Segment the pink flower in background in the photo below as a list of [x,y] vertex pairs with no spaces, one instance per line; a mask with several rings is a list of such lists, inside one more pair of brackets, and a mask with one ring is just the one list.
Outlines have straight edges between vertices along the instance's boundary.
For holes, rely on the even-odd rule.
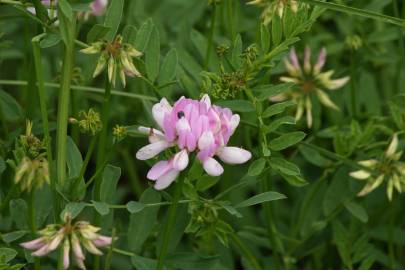
[[171,147],[177,147],[179,151],[172,157],[168,160],[159,161],[151,168],[147,175],[148,179],[156,181],[155,188],[159,190],[166,188],[176,179],[180,171],[182,171],[188,166],[189,160],[189,153],[193,152],[197,152],[197,158],[202,164],[205,171],[212,176],[220,176],[223,172],[223,168],[219,162],[213,157],[216,156],[224,162],[230,164],[241,164],[246,162],[252,157],[249,151],[236,147],[228,147],[227,144],[239,123],[240,119],[239,115],[233,114],[230,109],[212,105],[208,95],[204,95],[200,101],[189,99],[182,97],[172,107],[165,98],[153,106],[152,111],[153,116],[156,122],[162,131],[156,129],[144,127],[140,127],[139,130],[144,133],[149,135],[149,140],[150,144],[143,147],[136,153],[136,157],[140,160],[147,160],[153,158],[163,151]]
[[90,5],[91,10],[92,8],[92,14],[96,16],[100,16],[103,15],[106,9],[108,4],[108,0],[94,0]]

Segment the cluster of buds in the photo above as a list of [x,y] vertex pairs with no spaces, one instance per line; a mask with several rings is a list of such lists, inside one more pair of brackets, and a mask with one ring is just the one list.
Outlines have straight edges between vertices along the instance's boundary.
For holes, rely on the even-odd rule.
[[294,83],[297,87],[293,87],[290,91],[271,98],[271,101],[278,102],[291,98],[296,102],[297,106],[296,117],[296,121],[300,120],[304,113],[306,112],[307,127],[312,127],[312,108],[311,95],[315,94],[316,96],[323,105],[332,109],[339,110],[337,106],[323,90],[336,90],[344,86],[349,81],[349,77],[345,77],[338,79],[330,79],[334,73],[333,69],[322,73],[322,69],[326,62],[326,49],[322,47],[315,64],[311,64],[311,51],[309,47],[306,47],[304,55],[304,64],[302,69],[296,53],[293,48],[290,52],[289,57],[284,59],[286,69],[289,75],[280,78],[281,81]]
[[79,119],[71,118],[69,120],[70,123],[78,125],[82,133],[88,133],[94,136],[96,134],[102,130],[102,121],[101,121],[99,113],[94,110],[95,109],[89,108],[88,112],[82,111],[79,112]]
[[140,127],[139,131],[148,135],[150,144],[142,148],[136,153],[136,157],[140,160],[147,160],[153,158],[163,151],[172,147],[176,147],[179,152],[169,159],[157,162],[147,174],[147,178],[156,182],[155,189],[161,190],[167,187],[176,179],[180,172],[186,169],[189,163],[189,153],[196,152],[197,158],[202,164],[205,171],[212,176],[218,176],[222,174],[224,170],[220,163],[213,156],[217,156],[224,162],[230,164],[241,164],[247,162],[251,157],[251,153],[241,148],[227,146],[230,138],[233,134],[240,121],[239,115],[233,114],[230,109],[212,105],[208,95],[204,95],[200,101],[189,99],[182,97],[172,107],[165,98],[153,106],[152,111],[153,116],[156,122],[162,131],[156,129],[144,127]]
[[93,76],[94,78],[101,73],[105,68],[107,66],[109,82],[115,85],[116,75],[119,74],[122,83],[125,88],[126,82],[126,76],[134,77],[135,76],[140,77],[141,75],[133,63],[132,58],[135,57],[141,57],[143,54],[134,48],[131,44],[123,43],[123,38],[119,34],[112,42],[104,41],[95,42],[89,47],[81,50],[82,53],[89,54],[100,54]]
[[205,71],[201,73],[203,80],[203,84],[202,86],[203,92],[207,93],[215,98],[220,99],[235,98],[237,94],[241,92],[246,86],[247,81],[245,73],[241,71],[230,72],[230,73],[222,71],[220,75],[210,72],[205,72]]
[[352,36],[347,36],[345,40],[345,45],[350,49],[355,51],[359,49],[363,46],[363,42],[361,38],[357,35],[350,35]]
[[38,156],[44,148],[45,147],[44,142],[35,136],[32,132],[33,124],[31,121],[27,121],[26,126],[26,132],[25,134],[20,136],[19,140],[19,144],[23,147],[25,151],[28,156],[34,158]]
[[261,16],[262,16],[263,23],[267,25],[269,23],[270,23],[275,13],[276,14],[281,18],[283,17],[284,12],[286,8],[287,8],[291,9],[295,14],[298,10],[298,2],[295,0],[254,0],[247,3],[247,4],[251,5],[255,5],[263,7],[264,9]]
[[368,182],[358,194],[358,196],[362,196],[366,195],[374,190],[378,187],[385,181],[387,182],[387,196],[390,202],[392,200],[394,187],[401,194],[405,189],[405,163],[400,161],[402,151],[397,152],[398,146],[398,138],[397,134],[394,134],[393,138],[388,148],[380,159],[372,159],[360,161],[358,164],[366,168],[367,169],[355,171],[350,173],[351,177]]
[[126,138],[127,134],[127,128],[125,126],[117,125],[113,128],[113,134],[114,142],[118,142],[121,141]]
[[21,243],[21,246],[26,249],[34,251],[31,256],[42,257],[59,248],[63,248],[63,263],[64,269],[68,269],[70,265],[71,249],[73,252],[73,256],[79,268],[85,270],[86,268],[84,264],[85,257],[82,246],[89,252],[99,256],[104,254],[97,248],[109,246],[113,241],[112,237],[109,237],[98,234],[99,228],[91,225],[87,222],[79,221],[72,225],[70,215],[66,213],[63,224],[53,224],[46,226],[44,230],[39,231],[40,237],[28,242]]
[[219,57],[221,57],[225,55],[229,52],[230,46],[226,44],[220,44],[222,45],[218,45],[216,49],[216,52]]
[[203,201],[197,201],[190,203],[188,211],[191,215],[190,221],[185,231],[187,233],[191,233],[198,237],[204,238],[205,237],[209,239],[214,235],[223,245],[227,246],[228,242],[228,238],[227,235],[233,231],[231,226],[220,219],[218,215],[218,210],[221,208],[212,201],[205,200]]
[[20,185],[21,191],[26,191],[30,192],[33,188],[41,188],[46,183],[50,183],[49,172],[49,166],[44,151],[44,142],[32,134],[33,123],[27,120],[26,132],[23,136],[22,134],[17,141],[17,148],[13,151],[14,159],[6,161],[15,171],[14,182],[19,185]]

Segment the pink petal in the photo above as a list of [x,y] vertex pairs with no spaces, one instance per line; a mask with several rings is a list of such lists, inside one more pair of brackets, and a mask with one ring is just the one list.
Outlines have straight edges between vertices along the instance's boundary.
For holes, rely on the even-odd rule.
[[211,176],[218,176],[222,174],[224,170],[222,166],[220,165],[218,161],[217,162],[214,158],[208,157],[203,163],[203,167],[207,174]]
[[44,241],[43,237],[42,237],[35,239],[31,241],[22,243],[19,245],[26,249],[33,250],[39,249],[39,248],[43,247],[46,243]]
[[171,170],[162,176],[158,178],[154,187],[157,190],[162,190],[168,187],[177,177],[179,173],[179,172],[173,169]]
[[81,258],[75,257],[75,260],[78,267],[83,270],[86,270],[86,268],[84,264],[84,258]]
[[147,178],[150,180],[156,180],[163,175],[169,171],[172,167],[168,161],[159,161],[150,169],[147,175]]
[[152,143],[163,140],[165,140],[165,135],[159,130],[153,128],[141,126],[139,126],[138,129],[139,132],[143,134],[149,135],[149,142]]
[[182,171],[188,166],[189,160],[188,154],[187,150],[184,149],[175,155],[173,161],[173,168],[178,171]]
[[241,164],[247,162],[251,157],[251,153],[248,151],[241,148],[235,147],[223,147],[217,154],[217,155],[220,159],[226,163],[231,164]]
[[305,72],[309,73],[311,70],[311,50],[308,46],[305,48],[304,57],[304,68]]
[[112,241],[112,237],[109,237],[100,235],[97,239],[93,240],[93,244],[97,247],[103,247],[111,245]]
[[64,269],[68,269],[70,264],[70,253],[69,255],[70,249],[70,245],[68,241],[67,244],[64,244],[63,255],[63,263]]
[[108,4],[108,0],[94,0],[91,4],[90,6],[95,16],[99,16],[103,15],[104,12]]
[[229,123],[231,132],[231,136],[232,135],[239,124],[240,122],[240,116],[238,114],[234,114],[234,116],[233,114]]
[[295,51],[295,48],[292,48],[290,52],[290,57],[291,63],[296,70],[300,70],[300,67],[297,55]]
[[163,151],[167,149],[170,145],[167,141],[159,141],[145,146],[140,149],[136,154],[136,158],[140,160],[146,160],[150,159],[154,157]]
[[314,67],[314,71],[317,75],[320,72],[324,65],[326,61],[326,57],[327,53],[325,48],[322,48],[319,54],[318,59]]

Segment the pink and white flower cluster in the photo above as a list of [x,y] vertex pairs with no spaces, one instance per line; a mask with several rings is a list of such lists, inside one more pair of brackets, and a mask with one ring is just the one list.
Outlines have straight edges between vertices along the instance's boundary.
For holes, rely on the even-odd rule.
[[149,135],[149,144],[140,149],[135,156],[140,160],[147,160],[153,158],[163,151],[174,146],[179,150],[175,155],[168,160],[159,161],[151,168],[147,175],[147,178],[156,182],[154,187],[158,190],[164,189],[170,185],[177,177],[189,164],[189,154],[195,151],[197,158],[202,164],[205,171],[212,176],[218,176],[222,174],[224,170],[220,163],[213,157],[216,156],[224,162],[230,164],[241,164],[247,162],[251,157],[251,153],[241,148],[227,146],[230,138],[241,120],[238,114],[233,114],[230,109],[212,105],[208,95],[204,95],[200,101],[181,97],[172,107],[165,98],[153,106],[152,111],[153,116],[161,131],[153,128],[140,127],[139,131]]
[[29,250],[33,250],[32,256],[42,257],[55,250],[62,245],[63,251],[63,263],[64,269],[68,269],[70,265],[70,252],[73,251],[73,256],[79,269],[85,270],[86,268],[84,263],[85,257],[82,246],[89,252],[95,255],[104,255],[98,248],[109,246],[112,242],[112,237],[105,236],[98,234],[99,228],[91,225],[87,222],[79,221],[72,225],[71,220],[69,215],[65,215],[65,222],[63,225],[57,224],[51,224],[38,233],[42,236],[29,242],[21,243],[21,246]]

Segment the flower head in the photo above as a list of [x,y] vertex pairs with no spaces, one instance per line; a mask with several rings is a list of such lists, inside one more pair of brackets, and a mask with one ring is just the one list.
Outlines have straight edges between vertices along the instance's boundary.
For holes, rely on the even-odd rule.
[[333,70],[322,72],[322,69],[326,62],[326,57],[327,53],[325,48],[322,48],[314,65],[311,61],[311,51],[309,47],[305,49],[303,65],[300,64],[299,60],[294,48],[290,52],[289,57],[284,59],[285,66],[289,75],[280,78],[280,81],[294,83],[297,87],[293,88],[290,92],[284,93],[271,98],[271,101],[278,102],[291,97],[297,104],[296,119],[298,121],[306,111],[307,126],[312,127],[312,108],[311,95],[315,94],[321,103],[325,106],[336,110],[340,110],[337,106],[329,97],[324,90],[335,90],[341,88],[349,81],[349,77],[345,77],[338,79],[330,79],[334,73]]
[[64,224],[49,224],[44,230],[39,231],[40,237],[28,242],[21,243],[21,246],[26,249],[33,251],[32,256],[37,256],[39,257],[44,256],[58,248],[62,248],[63,252],[63,263],[64,269],[68,269],[70,265],[70,254],[72,250],[77,266],[81,269],[86,269],[84,262],[85,258],[82,246],[89,252],[95,255],[100,255],[104,254],[97,248],[109,246],[113,241],[112,237],[109,237],[98,234],[99,228],[91,225],[87,222],[79,221],[72,225],[70,215],[65,215]]
[[239,115],[233,114],[231,110],[212,105],[208,95],[204,95],[200,101],[189,99],[182,97],[172,107],[165,98],[153,106],[152,111],[153,116],[161,131],[153,128],[140,127],[139,131],[149,135],[149,140],[150,144],[142,148],[137,152],[136,157],[141,160],[151,159],[166,149],[173,147],[177,148],[178,152],[168,160],[160,161],[155,164],[147,174],[147,178],[151,180],[156,181],[155,188],[159,190],[168,187],[177,177],[180,171],[182,171],[188,166],[189,160],[189,153],[196,152],[197,159],[201,162],[205,171],[212,176],[220,176],[223,172],[223,167],[213,156],[217,156],[224,162],[230,164],[243,164],[251,158],[251,153],[243,149],[235,147],[228,147],[227,144],[239,123],[240,119]]
[[281,18],[283,17],[284,11],[286,8],[290,8],[295,14],[298,10],[298,2],[295,0],[252,0],[254,1],[250,1],[246,4],[253,5],[262,6],[264,9],[261,16],[262,16],[263,22],[263,23],[267,25],[272,19],[274,15],[275,14],[276,14]]
[[89,54],[101,54],[98,60],[96,68],[92,76],[95,77],[101,73],[107,65],[108,75],[109,80],[114,86],[117,73],[119,74],[122,83],[125,87],[126,81],[126,76],[134,77],[135,76],[140,77],[141,75],[133,63],[132,60],[133,57],[141,57],[143,54],[134,48],[131,44],[123,43],[122,37],[119,34],[112,42],[104,41],[95,42],[89,47],[81,50],[82,53]]
[[405,163],[400,161],[402,151],[397,152],[398,144],[398,136],[395,134],[388,148],[380,159],[373,159],[360,161],[359,164],[369,170],[359,170],[350,173],[350,176],[359,180],[364,180],[368,182],[358,194],[358,196],[364,196],[371,192],[379,186],[385,181],[387,182],[387,197],[391,202],[394,188],[400,193],[405,189]]
[[102,121],[101,121],[99,113],[94,110],[95,109],[89,108],[88,112],[82,111],[79,112],[79,120],[78,120],[74,118],[70,118],[69,120],[72,124],[76,124],[80,127],[79,128],[82,133],[88,133],[94,136],[96,134],[101,131],[102,127]]

